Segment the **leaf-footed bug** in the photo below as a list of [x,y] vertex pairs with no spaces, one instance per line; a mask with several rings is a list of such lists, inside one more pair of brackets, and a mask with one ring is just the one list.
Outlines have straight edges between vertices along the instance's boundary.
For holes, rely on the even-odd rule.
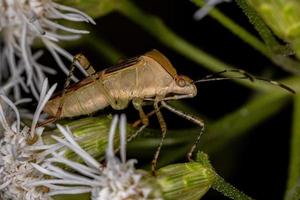
[[[235,69],[222,71],[205,77],[199,80],[195,81],[183,75],[178,75],[176,70],[168,59],[157,50],[152,50],[140,56],[128,59],[114,66],[99,72],[96,72],[89,62],[86,57],[81,54],[76,55],[63,91],[53,96],[45,106],[44,111],[53,117],[42,124],[66,117],[71,117],[89,114],[109,106],[116,110],[121,110],[126,108],[130,101],[139,113],[140,121],[143,125],[135,135],[142,131],[149,123],[148,116],[155,113],[158,119],[162,133],[162,137],[152,162],[152,172],[155,172],[157,162],[160,152],[167,130],[167,126],[160,110],[163,107],[188,120],[198,125],[201,129],[195,142],[188,153],[188,159],[191,160],[192,154],[196,147],[204,130],[205,125],[202,120],[189,114],[180,111],[167,104],[166,101],[187,98],[193,98],[197,93],[197,89],[194,83],[210,81],[232,79],[248,79],[253,82],[256,79],[266,81],[283,88],[293,93],[295,92],[287,86],[275,81],[255,77],[242,70]],[[73,74],[74,66],[76,62],[85,68],[89,76],[81,81],[70,86],[70,78]],[[148,114],[144,114],[143,105],[147,102],[153,102],[154,111]],[[216,77],[229,71],[240,74],[243,76],[230,78],[222,77]]]

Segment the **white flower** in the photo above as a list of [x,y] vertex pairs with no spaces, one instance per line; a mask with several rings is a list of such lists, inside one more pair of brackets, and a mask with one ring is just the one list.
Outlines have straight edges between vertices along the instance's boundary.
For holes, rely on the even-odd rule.
[[[20,99],[20,85],[25,91],[29,91],[27,87],[32,91],[34,96],[38,99],[38,94],[41,89],[40,87],[45,77],[44,73],[52,74],[57,72],[51,68],[38,63],[37,61],[42,54],[42,51],[37,51],[33,53],[31,48],[34,42],[38,41],[42,42],[52,55],[55,61],[64,72],[68,75],[68,69],[63,62],[60,55],[72,61],[73,56],[55,43],[61,40],[74,40],[79,38],[80,34],[85,34],[89,31],[74,29],[60,24],[55,20],[66,20],[78,22],[85,22],[96,23],[91,18],[79,10],[56,3],[51,0],[0,0],[0,31],[2,38],[0,45],[0,80],[7,79],[8,83],[0,89],[7,90],[13,88],[14,95],[16,99]],[[26,76],[26,81],[23,80]]]
[[[8,98],[1,94],[0,97],[2,100],[0,106],[0,124],[4,132],[1,133],[0,142],[0,199],[7,200],[44,200],[51,199],[43,190],[43,188],[38,188],[30,186],[28,183],[43,178],[43,174],[38,171],[32,166],[31,162],[40,162],[48,155],[39,153],[39,151],[54,147],[50,146],[44,145],[41,136],[43,128],[34,129],[38,120],[33,121],[34,128],[31,130],[36,132],[33,138],[30,134],[29,127],[24,127],[21,131],[21,124],[19,112],[15,105]],[[53,85],[47,93],[48,82],[46,79],[43,83],[42,90],[37,110],[33,119],[37,119],[44,104],[48,100],[55,89],[56,85]],[[11,107],[15,114],[16,121],[12,124],[6,117],[6,113],[4,109],[4,103]],[[31,145],[29,141],[33,141]]]
[[[128,199],[139,200],[146,200],[152,189],[142,184],[141,185],[142,174],[136,171],[134,167],[136,160],[130,160],[126,161],[126,119],[125,115],[121,115],[119,127],[120,137],[120,151],[121,161],[115,155],[113,146],[117,123],[118,123],[118,116],[114,116],[110,130],[108,146],[106,152],[106,165],[103,166],[80,147],[73,137],[71,132],[67,126],[67,128],[57,125],[59,130],[63,134],[65,139],[62,139],[56,136],[52,136],[58,143],[67,147],[76,153],[83,159],[84,164],[77,163],[64,157],[65,150],[61,151],[57,151],[58,147],[52,152],[53,157],[46,160],[41,165],[33,164],[34,167],[46,175],[54,177],[39,181],[34,181],[30,184],[33,186],[45,186],[49,188],[49,195],[66,194],[77,194],[91,192],[91,200],[124,200]],[[57,166],[58,163],[65,165],[76,171],[76,174],[67,171]]]
[[199,20],[203,18],[208,14],[210,10],[218,4],[222,3],[223,2],[229,2],[232,0],[203,0],[205,1],[205,5],[203,7],[196,11],[196,13],[194,15],[194,19]]

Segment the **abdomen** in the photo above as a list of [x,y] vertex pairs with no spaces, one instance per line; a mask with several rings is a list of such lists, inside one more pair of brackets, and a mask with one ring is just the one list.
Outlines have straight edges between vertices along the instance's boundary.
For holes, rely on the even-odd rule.
[[[61,115],[57,117],[73,117],[83,115],[90,114],[97,111],[102,109],[108,106],[105,96],[103,95],[102,88],[98,86],[99,82],[97,80],[95,82],[82,87],[74,91],[67,92],[64,97]],[[46,105],[44,109],[45,112],[54,117],[56,114],[62,98],[63,97],[57,97],[50,100]]]

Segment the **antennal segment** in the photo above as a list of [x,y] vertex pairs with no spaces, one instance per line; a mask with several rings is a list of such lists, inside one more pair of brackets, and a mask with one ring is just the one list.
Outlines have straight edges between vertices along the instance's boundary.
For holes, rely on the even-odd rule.
[[[208,75],[196,81],[194,81],[194,83],[203,82],[211,81],[224,80],[241,79],[249,79],[252,83],[255,79],[256,78],[247,72],[243,70],[239,69],[227,69],[229,70],[225,70]],[[242,77],[216,77],[225,73],[229,73],[227,72],[232,72],[237,73],[243,75]]]
[[[254,76],[247,72],[243,70],[239,69],[228,69],[230,70],[225,70],[208,75],[200,79],[193,82],[194,83],[206,82],[215,81],[227,80],[242,79],[247,79],[253,82],[256,80],[264,81],[276,86],[278,86],[284,89],[293,94],[297,93],[295,91],[295,90],[284,84],[273,80],[263,78]],[[225,73],[229,73],[227,72],[232,72],[237,73],[243,75],[239,77],[216,77]]]
[[267,82],[273,85],[278,86],[290,92],[290,93],[294,94],[297,92],[288,86],[282,83],[272,80],[259,77],[255,77],[255,79]]

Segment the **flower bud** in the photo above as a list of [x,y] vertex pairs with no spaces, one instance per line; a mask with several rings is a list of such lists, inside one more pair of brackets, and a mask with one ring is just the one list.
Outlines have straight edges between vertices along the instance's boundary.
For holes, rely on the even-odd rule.
[[[77,120],[70,123],[66,124],[70,129],[79,145],[90,155],[98,160],[103,160],[105,152],[108,142],[108,133],[110,128],[111,120],[112,120],[111,116],[102,116],[100,117],[89,117]],[[65,156],[71,160],[78,162],[82,159],[76,155],[73,151],[67,150]],[[130,138],[137,130],[131,127],[133,126],[127,125],[127,138]],[[120,138],[115,136],[114,140],[115,146],[119,147]],[[49,136],[54,133],[61,137],[59,130],[56,129],[49,134]],[[56,142],[49,137],[43,138],[50,143]]]
[[164,198],[165,199],[170,199],[191,200],[198,200],[208,191],[212,184],[215,178],[215,172],[210,168],[206,167],[200,163],[196,162],[191,162],[189,163],[182,163],[169,165],[158,170],[158,174],[157,179],[158,182],[161,186]]

